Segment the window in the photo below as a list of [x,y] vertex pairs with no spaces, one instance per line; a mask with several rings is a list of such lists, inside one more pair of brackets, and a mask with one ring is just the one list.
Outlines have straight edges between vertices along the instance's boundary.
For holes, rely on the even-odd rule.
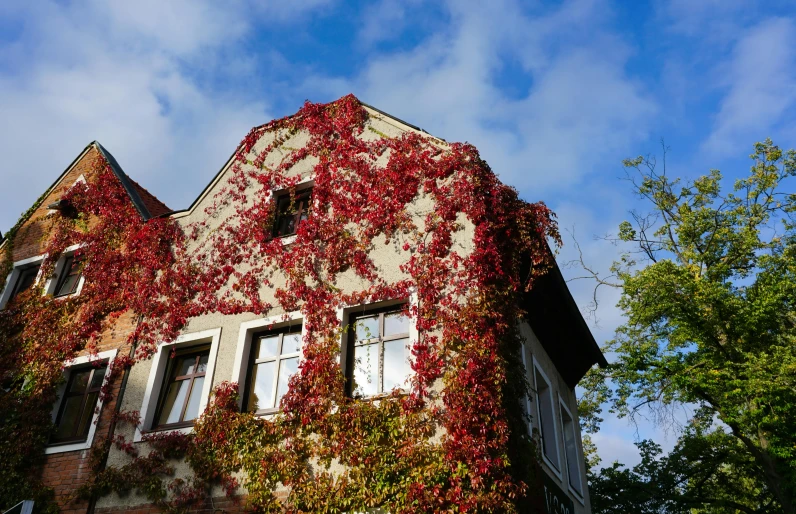
[[73,255],[68,255],[64,260],[54,292],[55,297],[67,296],[77,292],[80,281],[82,270],[80,258]]
[[133,441],[140,442],[148,431],[172,431],[187,434],[192,432],[194,420],[203,413],[208,401],[213,380],[221,333],[221,327],[182,335],[172,342],[159,344],[157,353],[153,356],[140,411],[141,423],[136,429]]
[[201,346],[178,351],[169,364],[156,417],[155,429],[175,427],[190,426],[198,416],[210,352],[210,346]]
[[296,325],[276,331],[272,331],[255,335],[252,342],[248,375],[244,401],[247,411],[261,413],[278,409],[282,397],[286,394],[290,377],[297,372],[302,338],[301,333],[302,325]]
[[57,401],[53,404],[51,418],[56,427],[45,449],[45,454],[55,454],[91,448],[103,402],[99,393],[104,381],[108,379],[107,371],[111,366],[117,352],[115,349],[101,352],[95,355],[83,355],[66,362],[64,366],[64,380],[57,390]]
[[411,372],[409,361],[410,320],[404,306],[393,307],[351,316],[349,327],[349,338],[345,354],[345,366],[347,381],[347,392],[352,395],[366,397],[388,392],[397,387],[402,387]]
[[21,293],[31,288],[36,283],[40,268],[40,264],[26,267],[21,269],[12,289],[9,301]]
[[534,371],[539,424],[542,442],[542,452],[548,463],[557,470],[560,469],[555,421],[555,414],[551,384],[543,373],[535,364]]
[[562,421],[564,440],[564,450],[568,477],[570,488],[577,494],[582,496],[582,486],[575,428],[575,424],[572,416],[562,400],[560,403],[560,410]]
[[86,441],[98,401],[101,388],[107,367],[107,361],[99,367],[89,366],[71,370],[55,421],[56,431],[50,440],[51,444],[62,444]]
[[[532,416],[531,411],[531,399],[527,394],[521,401],[525,417],[528,424],[527,428],[530,434],[531,431],[531,420]],[[524,373],[525,371],[525,378],[528,379],[528,370],[526,352],[526,347],[524,341],[520,347],[521,357]]]
[[307,219],[311,210],[312,192],[312,188],[306,188],[299,191],[291,192],[286,192],[276,197],[276,212],[273,233],[273,237],[280,237],[292,235],[296,233],[299,223]]

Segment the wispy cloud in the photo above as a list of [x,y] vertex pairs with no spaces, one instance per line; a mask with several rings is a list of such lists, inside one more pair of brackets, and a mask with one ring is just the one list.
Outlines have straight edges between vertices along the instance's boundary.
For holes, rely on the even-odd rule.
[[793,117],[796,100],[796,31],[792,19],[772,18],[763,21],[747,31],[734,47],[731,61],[718,68],[721,83],[727,91],[720,103],[720,108],[715,117],[714,127],[704,146],[714,154],[736,152],[739,145],[745,150],[754,140],[761,140],[780,129],[783,121],[790,123]]
[[99,139],[118,159],[124,168],[174,208],[185,207],[205,185],[250,128],[273,117],[268,99],[260,96],[257,62],[238,45],[258,27],[299,17],[326,1],[308,0],[303,2],[260,4],[238,1],[221,4],[209,1],[143,2],[90,2],[5,3],[0,9],[7,23],[16,27],[0,47],[0,150],[4,154],[3,182],[13,185],[13,194],[4,194],[0,203],[0,231],[8,228],[90,140]]
[[[359,76],[330,84],[325,77],[308,78],[307,89],[328,88],[338,92],[347,86],[365,100],[417,124],[443,138],[473,142],[503,179],[523,190],[539,192],[573,187],[581,177],[592,172],[601,160],[618,152],[624,154],[634,141],[647,137],[647,123],[656,110],[655,101],[646,94],[643,84],[628,75],[624,67],[631,53],[630,47],[601,28],[606,17],[605,9],[589,1],[572,1],[550,11],[529,14],[512,0],[487,4],[454,2],[448,6],[452,24],[444,31],[434,33],[410,49],[376,53],[367,59]],[[529,87],[522,95],[511,95],[501,88],[500,75],[507,66],[517,66],[516,73],[524,75]]]

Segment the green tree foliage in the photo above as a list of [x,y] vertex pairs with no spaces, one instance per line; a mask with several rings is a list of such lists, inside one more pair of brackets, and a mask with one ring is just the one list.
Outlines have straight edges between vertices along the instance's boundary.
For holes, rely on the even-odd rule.
[[587,392],[582,403],[585,429],[593,430],[599,426],[599,405],[607,402],[620,416],[651,415],[660,423],[671,423],[675,409],[688,404],[695,413],[683,428],[676,449],[665,457],[652,442],[639,443],[643,462],[630,470],[616,464],[590,477],[596,512],[796,512],[796,277],[796,195],[785,191],[796,172],[796,151],[783,151],[769,140],[755,144],[750,175],[735,182],[731,192],[722,191],[722,174],[716,170],[689,183],[668,177],[653,160],[641,157],[625,160],[635,192],[651,208],[649,213],[632,212],[632,220],[621,223],[618,238],[637,249],[622,255],[611,270],[622,293],[619,305],[627,318],[605,350],[617,356],[608,369],[594,370],[585,382]]

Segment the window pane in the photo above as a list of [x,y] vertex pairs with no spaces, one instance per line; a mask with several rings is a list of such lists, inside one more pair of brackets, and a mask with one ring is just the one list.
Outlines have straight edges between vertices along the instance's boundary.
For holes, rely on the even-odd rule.
[[62,279],[55,293],[55,296],[60,296],[72,294],[76,291],[78,282],[80,278],[80,262],[75,260],[72,256],[66,258],[62,272]]
[[367,396],[376,395],[379,391],[378,369],[379,355],[379,343],[369,344],[355,347],[354,392],[359,395]]
[[22,270],[17,282],[17,285],[13,294],[15,296],[23,292],[31,287],[35,282],[40,266],[35,266]]
[[94,373],[91,380],[90,389],[96,389],[101,387],[106,371],[106,367],[102,367],[94,370]]
[[177,361],[176,369],[176,373],[175,377],[184,376],[193,373],[194,368],[196,361],[196,355],[189,355],[191,356],[180,357],[176,357]]
[[79,420],[81,405],[82,407],[83,396],[73,396],[66,399],[56,433],[54,437],[58,440],[71,438],[76,434],[76,430]]
[[385,314],[384,329],[384,336],[387,336],[399,334],[404,334],[409,332],[409,318],[404,313],[400,312],[398,313],[393,313]]
[[288,359],[282,359],[280,365],[275,406],[279,406],[280,400],[288,392],[288,382],[291,376],[298,371],[298,358],[290,358]]
[[278,335],[269,336],[260,338],[258,344],[257,359],[260,359],[268,357],[277,355],[278,351]]
[[273,394],[274,374],[276,370],[276,361],[257,364],[253,367],[252,375],[250,381],[250,386],[247,411],[255,411],[259,409],[273,408],[272,398]]
[[356,319],[355,323],[356,339],[360,341],[379,337],[379,328],[378,326],[379,318],[378,314],[373,316],[364,317]]
[[409,342],[407,338],[384,342],[384,355],[383,366],[384,370],[383,385],[383,390],[386,392],[391,390],[395,387],[404,387],[406,384],[406,379],[411,370],[408,362],[409,352],[407,346]]
[[290,333],[283,336],[282,354],[298,353],[300,348],[301,340],[301,333]]
[[85,391],[88,385],[89,378],[91,373],[91,369],[86,369],[82,371],[74,372],[72,376],[72,381],[70,386],[69,393],[81,393]]
[[201,376],[194,379],[188,404],[183,420],[184,421],[189,421],[195,419],[198,415],[200,399],[201,399],[205,377]]
[[575,429],[573,420],[569,416],[562,408],[563,427],[565,443],[565,451],[569,480],[570,484],[575,491],[581,492],[580,464],[578,459],[577,446],[575,435]]
[[278,231],[278,235],[289,235],[295,233],[295,219],[293,213],[286,213],[281,217]]
[[160,417],[158,421],[158,425],[175,423],[179,422],[181,413],[190,384],[190,380],[181,380],[170,384],[167,394],[165,398]]
[[200,355],[199,364],[195,372],[196,373],[202,373],[206,372],[207,365],[209,358],[209,354],[206,353],[201,356]]
[[552,463],[558,469],[559,463],[554,423],[555,421],[552,394],[549,386],[542,375],[537,372],[536,377],[537,391],[539,410],[539,418],[542,441],[542,449],[544,454]]
[[77,436],[86,437],[88,433],[95,410],[98,396],[98,392],[87,394],[87,401],[81,417],[80,423],[75,434]]

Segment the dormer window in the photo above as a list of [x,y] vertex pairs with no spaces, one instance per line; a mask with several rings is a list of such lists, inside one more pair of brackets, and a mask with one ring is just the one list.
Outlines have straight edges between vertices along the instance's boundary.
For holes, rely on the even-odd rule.
[[303,221],[308,219],[311,209],[312,195],[312,188],[306,188],[299,191],[291,192],[285,192],[276,196],[276,213],[273,231],[273,237],[279,237],[289,236],[296,233],[298,225]]

